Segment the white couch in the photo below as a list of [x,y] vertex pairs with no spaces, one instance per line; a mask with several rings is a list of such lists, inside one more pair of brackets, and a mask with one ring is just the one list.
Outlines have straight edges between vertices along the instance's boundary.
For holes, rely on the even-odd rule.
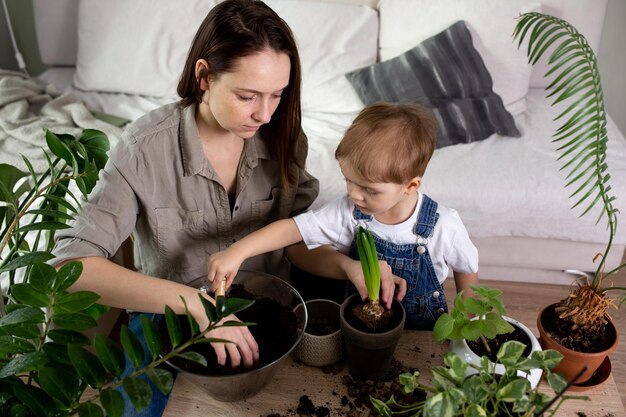
[[[570,283],[573,278],[563,270],[595,271],[591,258],[604,248],[608,233],[593,214],[578,218],[580,212],[569,208],[571,204],[550,138],[556,127],[551,119],[558,113],[544,97],[543,67],[531,68],[526,62],[524,50],[518,51],[510,38],[518,12],[538,10],[566,18],[585,34],[593,47],[598,48],[607,0],[541,0],[381,0],[334,0],[323,3],[311,0],[266,0],[292,27],[299,45],[303,67],[303,125],[309,139],[308,170],[320,179],[321,191],[315,207],[343,193],[345,185],[332,155],[341,135],[363,105],[344,74],[399,55],[458,20],[465,20],[472,34],[473,41],[493,79],[495,92],[501,96],[522,135],[518,139],[494,135],[484,140],[437,149],[424,178],[423,190],[437,201],[457,209],[480,253],[480,278],[499,279],[531,282]],[[50,68],[39,77],[62,88],[74,90],[92,109],[132,119],[157,106],[175,100],[174,89],[193,33],[215,0],[106,0],[33,0],[41,58]],[[608,159],[621,226],[626,224],[626,140],[610,120]],[[626,246],[626,233],[620,230],[606,268],[619,263]]]

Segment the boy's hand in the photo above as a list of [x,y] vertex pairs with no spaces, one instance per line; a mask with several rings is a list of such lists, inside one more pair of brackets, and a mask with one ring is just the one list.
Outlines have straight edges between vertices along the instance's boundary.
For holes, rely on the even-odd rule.
[[232,247],[224,251],[213,254],[208,258],[208,272],[207,276],[208,280],[211,284],[211,291],[214,292],[218,289],[223,280],[225,283],[225,289],[229,288],[236,275],[243,260]]
[[[390,309],[395,293],[395,299],[399,302],[403,299],[406,294],[407,289],[406,282],[403,278],[393,275],[391,268],[385,261],[379,260],[381,276],[381,296],[380,300],[382,304],[386,309]],[[361,265],[359,261],[352,261],[349,267],[346,271],[348,278],[355,286],[363,301],[369,298],[363,275]]]

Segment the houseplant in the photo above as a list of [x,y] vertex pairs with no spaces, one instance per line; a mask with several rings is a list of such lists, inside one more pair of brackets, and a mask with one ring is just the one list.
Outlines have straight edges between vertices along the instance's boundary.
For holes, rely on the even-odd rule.
[[[142,364],[144,354],[135,337],[124,325],[120,332],[122,347],[102,335],[96,335],[91,350],[86,348],[91,342],[82,331],[95,327],[97,318],[107,309],[96,303],[99,297],[95,293],[83,291],[69,293],[67,289],[78,279],[82,271],[81,262],[69,262],[57,271],[45,262],[52,258],[54,231],[68,227],[67,222],[78,209],[81,200],[74,194],[74,185],[85,198],[97,183],[98,173],[107,160],[108,140],[102,132],[87,129],[77,138],[70,135],[59,135],[45,131],[46,144],[53,155],[46,154],[49,169],[38,175],[29,160],[24,158],[28,173],[8,164],[0,164],[0,223],[2,227],[0,247],[3,293],[0,299],[0,416],[103,416],[105,411],[110,417],[121,416],[124,405],[121,395],[115,388],[123,385],[136,409],[143,409],[150,402],[151,390],[147,383],[136,377],[145,373],[162,392],[169,392],[174,379],[169,372],[156,366],[178,354],[201,363],[204,358],[182,352],[192,344],[208,340],[203,334],[222,325],[217,323],[224,317],[248,307],[252,302],[233,298],[226,300],[217,308],[205,299],[201,299],[210,323],[206,329],[200,329],[191,314],[187,313],[187,318],[194,331],[189,340],[178,338],[180,325],[171,309],[165,308],[169,334],[174,348],[158,358],[160,341],[151,322],[142,317],[142,326],[153,360],[145,367],[126,378],[117,380],[125,366],[124,351],[135,364]],[[89,395],[83,396],[90,387]]]
[[[350,372],[355,378],[373,380],[383,377],[390,368],[394,352],[403,330],[406,314],[404,307],[395,299],[390,310],[385,310],[379,303],[380,281],[380,272],[375,244],[371,233],[359,225],[357,232],[357,248],[369,296],[369,300],[362,302],[358,294],[350,295],[342,304],[340,310],[340,322],[346,351],[346,355]],[[370,359],[377,358],[376,362]]]
[[[565,187],[570,187],[574,190],[570,196],[575,202],[572,208],[582,207],[581,217],[599,210],[598,222],[605,222],[608,230],[608,240],[603,253],[596,254],[593,258],[598,264],[592,278],[585,278],[563,299],[542,312],[537,322],[541,332],[546,326],[551,328],[549,332],[541,335],[542,343],[561,349],[565,353],[572,351],[586,351],[605,356],[616,348],[618,337],[617,332],[610,319],[608,309],[616,306],[616,298],[609,296],[610,292],[621,292],[622,303],[626,300],[626,288],[612,285],[609,277],[626,265],[625,263],[605,272],[605,261],[611,249],[617,226],[617,211],[613,204],[615,197],[611,192],[610,177],[606,161],[607,141],[607,118],[596,57],[586,40],[571,24],[555,17],[539,13],[528,13],[521,15],[512,36],[521,43],[528,39],[527,56],[533,65],[545,54],[549,52],[547,77],[553,77],[553,81],[546,87],[547,97],[553,99],[552,105],[567,105],[557,118],[562,123],[553,136],[553,140],[558,146],[559,160],[564,162],[561,169],[567,171]],[[583,365],[580,359],[570,360],[566,356],[559,370],[570,376],[576,373]],[[591,377],[600,361],[596,365],[590,366],[581,379],[581,383]],[[566,370],[563,365],[577,363],[574,369]],[[547,319],[548,313],[552,313],[553,319]]]
[[[463,360],[476,366],[480,363],[484,356],[495,364],[500,346],[510,340],[516,340],[524,344],[523,357],[529,357],[534,351],[540,351],[541,347],[538,340],[528,328],[521,323],[505,315],[505,308],[500,298],[502,291],[483,285],[471,285],[474,296],[463,299],[463,292],[458,292],[454,300],[454,306],[451,312],[442,314],[437,320],[433,329],[433,337],[438,341],[451,340],[450,350],[455,353]],[[528,371],[520,372],[520,376],[525,376],[530,382],[533,388],[538,385],[541,378],[542,372],[540,368],[533,368]],[[494,373],[502,374],[506,371],[501,364],[497,364]],[[466,367],[468,376],[478,371],[472,367]]]
[[[503,373],[494,373],[495,366],[485,358],[477,365],[467,363],[451,351],[444,355],[444,366],[439,366],[432,369],[432,385],[426,385],[419,382],[419,372],[401,374],[399,380],[405,393],[419,389],[427,392],[427,399],[408,404],[398,404],[392,395],[386,402],[376,398],[370,398],[380,416],[389,417],[393,415],[406,416],[442,417],[467,416],[473,417],[522,416],[554,415],[563,401],[570,399],[589,399],[583,396],[563,395],[569,384],[562,376],[550,370],[561,360],[561,353],[551,350],[534,352],[529,359],[523,355],[524,347],[522,343],[515,341],[508,341],[501,346],[497,354],[497,363],[505,368]],[[534,387],[519,373],[528,371],[532,367],[539,367],[546,375],[546,379],[554,392],[552,396],[540,392],[538,387]],[[468,367],[474,368],[476,372],[470,376],[466,377]]]

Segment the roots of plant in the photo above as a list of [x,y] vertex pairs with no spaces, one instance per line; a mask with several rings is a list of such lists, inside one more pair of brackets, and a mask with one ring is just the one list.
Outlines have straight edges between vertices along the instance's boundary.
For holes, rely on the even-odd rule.
[[616,307],[613,301],[603,292],[601,292],[589,285],[579,285],[563,300],[558,303],[555,310],[560,319],[569,320],[572,324],[571,329],[600,330],[605,326],[610,318],[608,311],[608,307]]

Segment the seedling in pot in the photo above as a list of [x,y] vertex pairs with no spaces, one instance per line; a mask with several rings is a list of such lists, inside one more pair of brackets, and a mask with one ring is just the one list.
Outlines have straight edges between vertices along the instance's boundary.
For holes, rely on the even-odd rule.
[[457,294],[454,301],[454,307],[451,313],[443,313],[436,322],[433,331],[435,339],[440,342],[446,340],[480,340],[484,346],[486,351],[491,353],[491,349],[488,343],[488,339],[493,339],[498,335],[512,332],[515,328],[501,317],[506,313],[500,297],[502,291],[482,285],[473,285],[469,287],[474,291],[474,297],[462,299],[462,291]]

